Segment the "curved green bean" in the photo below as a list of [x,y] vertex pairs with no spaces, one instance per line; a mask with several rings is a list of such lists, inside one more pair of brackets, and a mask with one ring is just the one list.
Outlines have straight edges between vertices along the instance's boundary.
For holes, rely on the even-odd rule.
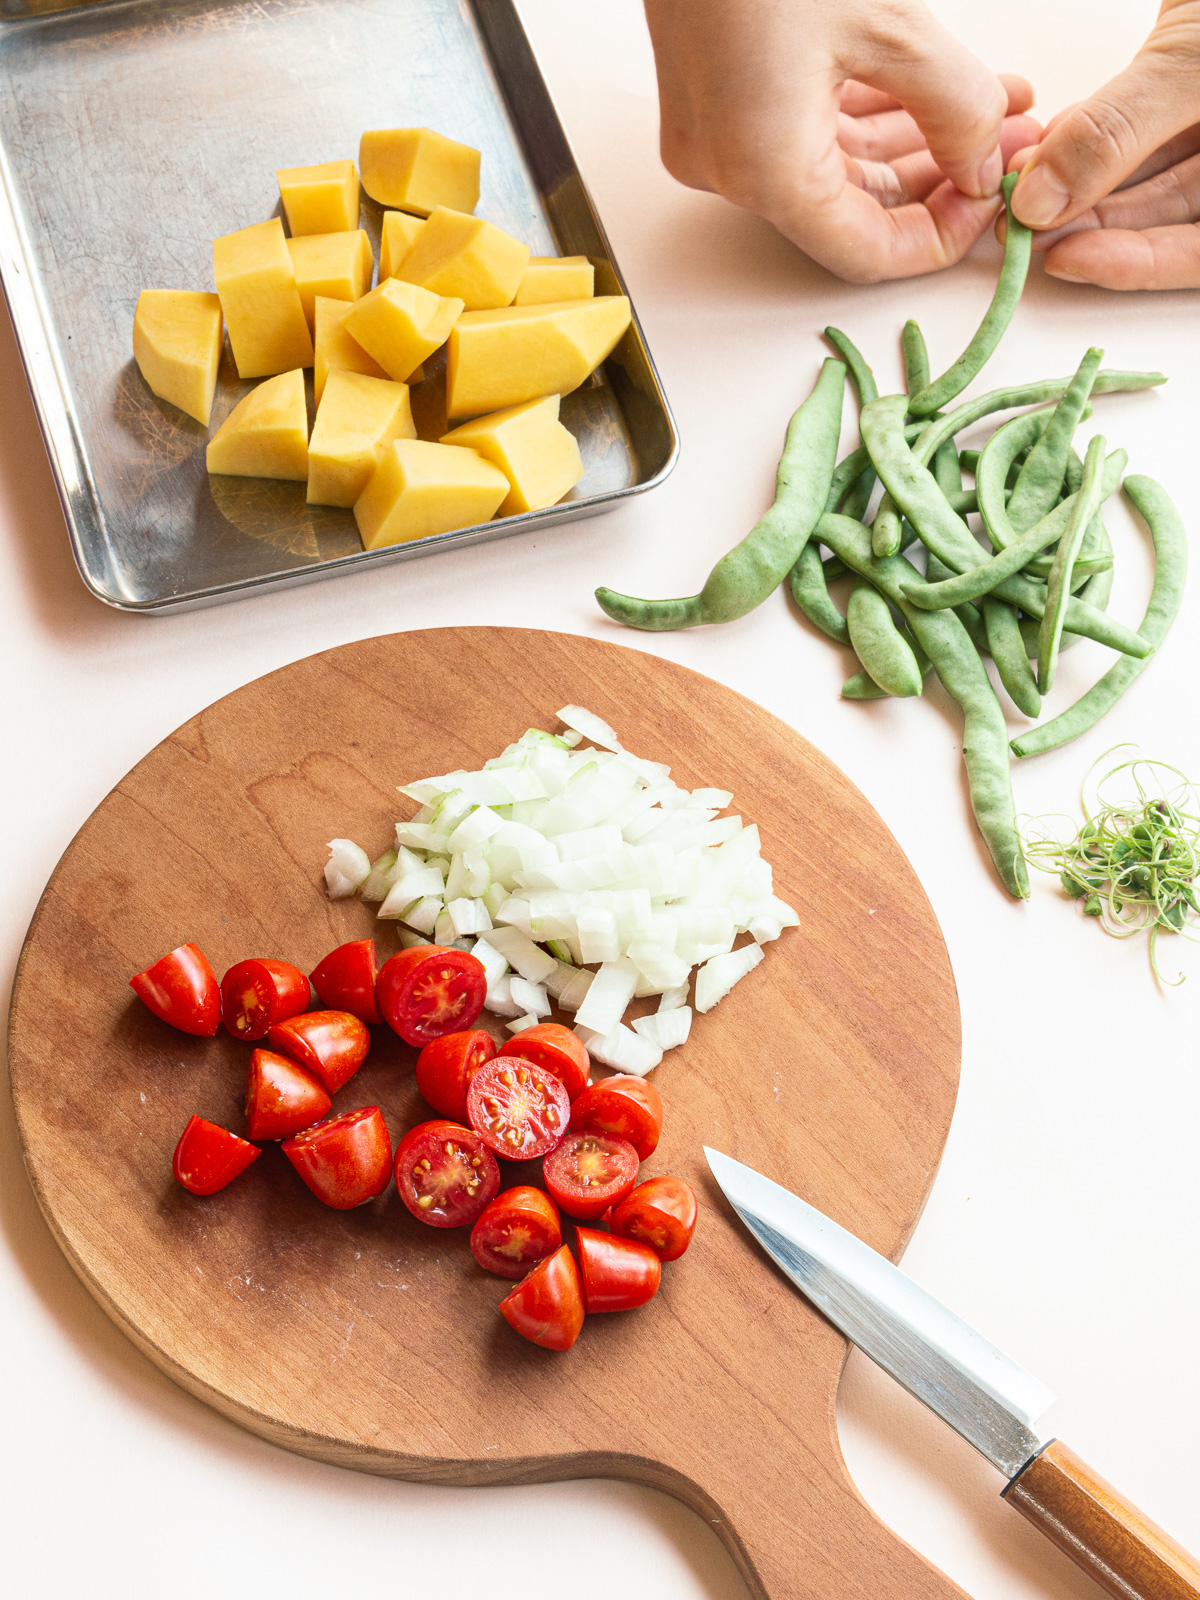
[[926,342],[917,321],[909,319],[902,330],[901,343],[906,392],[912,397],[927,387],[930,380],[930,367]]
[[992,544],[997,551],[1005,549],[1019,537],[1019,531],[1011,522],[1007,507],[1008,475],[1018,454],[1036,444],[1050,423],[1054,414],[1051,409],[1040,409],[1020,414],[998,427],[979,454],[975,474],[978,502],[985,529]]
[[1073,503],[1068,522],[1056,548],[1053,567],[1047,585],[1047,601],[1039,629],[1038,650],[1038,684],[1040,693],[1045,695],[1052,685],[1068,606],[1071,602],[1071,583],[1074,566],[1086,529],[1101,504],[1106,442],[1101,434],[1090,441],[1085,460],[1082,486]]
[[[966,602],[952,608],[967,632],[976,649],[982,654],[989,651],[981,611],[972,602]],[[932,585],[955,576],[952,570],[939,561],[933,554],[928,553],[926,567],[926,580]]]
[[1102,349],[1092,347],[1087,351],[1069,387],[1059,401],[1048,424],[1023,465],[1008,507],[1008,515],[1012,525],[1019,533],[1026,530],[1042,519],[1054,506],[1065,478],[1072,440],[1081,420],[1103,357]]
[[827,326],[824,331],[825,337],[838,353],[848,370],[857,392],[860,406],[877,397],[878,391],[872,371],[859,349],[845,333],[833,326]]
[[984,601],[982,612],[989,649],[995,663],[1002,684],[1017,708],[1029,717],[1036,718],[1041,712],[1041,697],[1029,662],[1015,607],[989,598]]
[[850,634],[846,619],[828,594],[826,569],[820,558],[818,546],[810,539],[792,569],[790,575],[790,592],[796,604],[809,621],[837,643],[849,645]]
[[922,676],[914,653],[897,628],[885,599],[870,583],[860,579],[851,592],[847,609],[847,620],[851,643],[864,668],[880,687],[889,694],[899,697],[910,697],[921,693]]

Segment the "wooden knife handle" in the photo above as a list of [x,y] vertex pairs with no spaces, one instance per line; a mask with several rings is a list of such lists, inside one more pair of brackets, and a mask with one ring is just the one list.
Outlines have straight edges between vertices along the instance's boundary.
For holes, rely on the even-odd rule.
[[1059,1440],[1054,1440],[1009,1483],[1002,1495],[1117,1600],[1200,1600],[1200,1563],[1120,1495]]

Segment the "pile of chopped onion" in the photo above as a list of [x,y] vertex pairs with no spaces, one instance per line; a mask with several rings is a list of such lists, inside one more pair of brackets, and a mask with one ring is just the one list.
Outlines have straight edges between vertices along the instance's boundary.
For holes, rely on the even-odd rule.
[[[771,867],[761,856],[758,829],[735,815],[719,815],[733,799],[727,790],[679,788],[665,765],[631,755],[599,716],[569,705],[557,714],[568,731],[559,736],[532,729],[478,772],[455,772],[400,787],[422,807],[411,821],[397,824],[395,848],[373,863],[352,840],[331,840],[326,879],[329,895],[380,902],[378,916],[401,922],[401,944],[432,942],[469,950],[485,965],[488,1008],[516,1032],[551,1015],[552,1004],[576,1016],[575,1030],[596,1062],[640,1076],[657,1067],[665,1051],[684,1043],[690,1031],[689,980],[696,969],[694,1008],[707,1013],[763,958],[762,946],[799,921],[793,909],[773,895]],[[633,999],[660,996],[658,1009],[625,1025],[624,1016]]]

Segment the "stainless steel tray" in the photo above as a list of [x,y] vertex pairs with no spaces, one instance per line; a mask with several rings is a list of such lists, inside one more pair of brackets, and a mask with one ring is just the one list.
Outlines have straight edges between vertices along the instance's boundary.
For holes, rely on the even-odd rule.
[[[122,609],[148,613],[191,607],[588,515],[661,482],[675,463],[674,422],[636,320],[602,371],[563,403],[563,421],[578,435],[587,473],[568,500],[555,507],[375,552],[363,552],[350,512],[305,505],[303,484],[207,477],[203,461],[208,431],[149,394],[130,356],[136,295],[145,287],[211,288],[211,238],[279,213],[275,168],[357,156],[359,133],[372,126],[428,125],[483,150],[481,212],[543,253],[584,254],[595,263],[598,292],[623,292],[624,284],[513,5],[509,0],[130,0],[121,3],[57,5],[54,0],[0,0],[0,274],[84,583],[97,598]],[[226,352],[213,411],[214,429],[245,391]],[[362,222],[378,250],[381,209],[364,197]]]

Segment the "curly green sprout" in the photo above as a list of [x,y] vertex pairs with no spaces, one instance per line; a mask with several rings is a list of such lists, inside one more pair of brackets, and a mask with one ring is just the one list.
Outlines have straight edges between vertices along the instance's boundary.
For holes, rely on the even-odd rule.
[[[1138,757],[1117,764],[1095,781],[1090,810],[1087,795],[1088,781],[1097,766],[1121,746],[1117,746],[1097,759],[1084,781],[1082,803],[1085,820],[1074,839],[1065,844],[1048,832],[1024,838],[1025,855],[1038,870],[1058,873],[1065,894],[1083,901],[1082,914],[1096,918],[1109,935],[1127,938],[1148,928],[1151,967],[1158,981],[1179,984],[1184,976],[1165,980],[1158,964],[1157,940],[1162,931],[1192,936],[1200,918],[1196,879],[1200,878],[1200,789],[1171,765]],[[1119,799],[1113,795],[1118,779],[1124,792]]]

